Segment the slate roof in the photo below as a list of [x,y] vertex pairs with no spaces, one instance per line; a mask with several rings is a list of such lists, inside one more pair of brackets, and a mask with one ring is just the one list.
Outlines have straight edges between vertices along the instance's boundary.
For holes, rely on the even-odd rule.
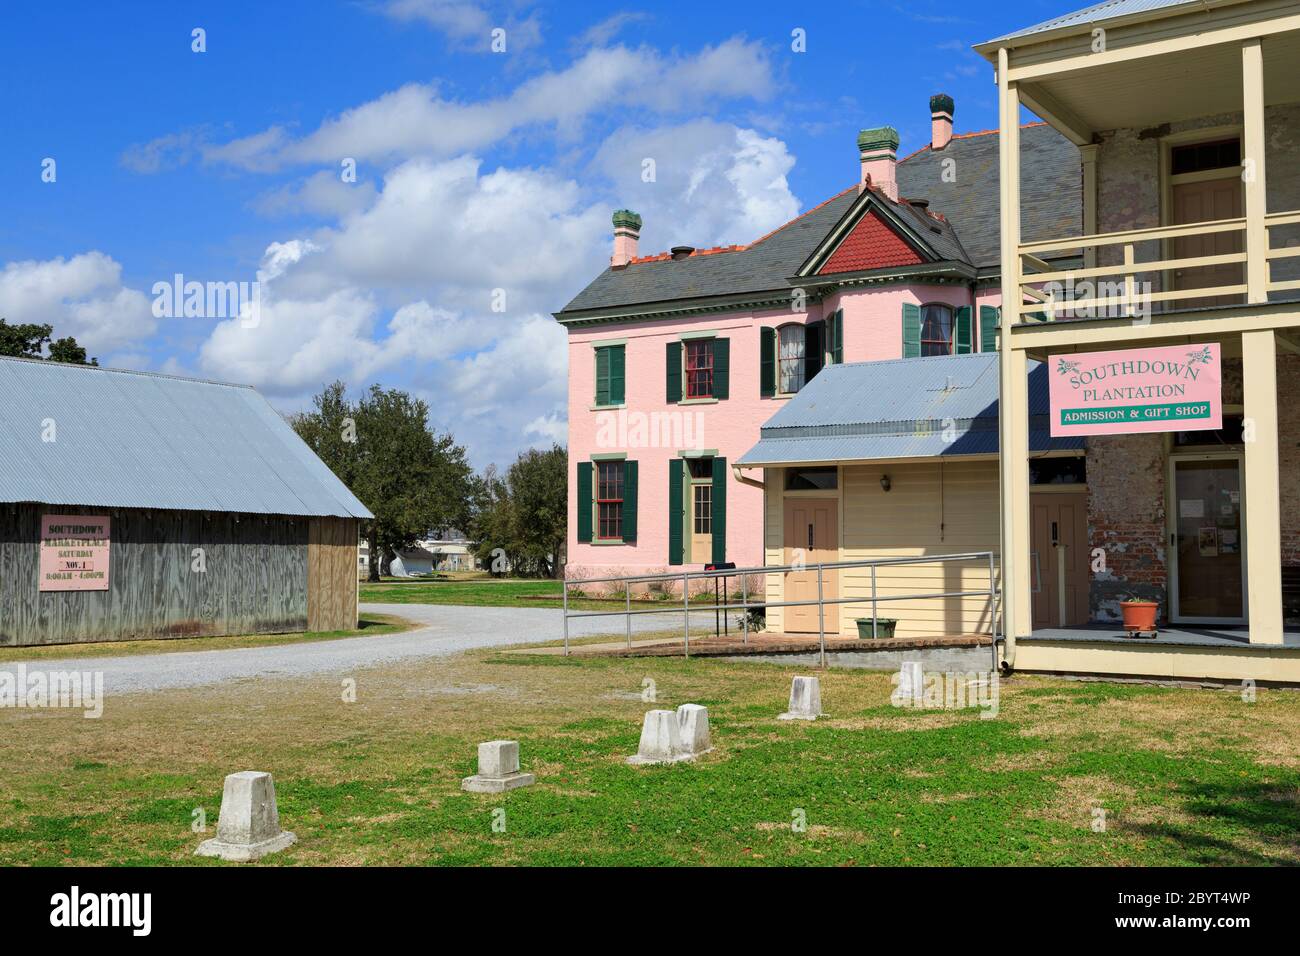
[[1066,27],[1081,27],[1120,17],[1178,6],[1200,6],[1199,0],[1108,0],[1101,3],[1057,17],[989,41],[990,43],[1029,36]]
[[564,312],[642,304],[675,299],[787,290],[791,287],[788,280],[858,197],[855,185],[741,251],[692,256],[679,260],[666,259],[635,263],[618,270],[607,268],[564,308]]
[[[172,376],[0,357],[0,502],[312,516],[369,517],[373,516],[254,388]],[[43,440],[47,419],[54,429],[52,442]]]
[[[657,259],[606,269],[557,314],[563,320],[575,313],[616,309],[684,299],[789,291],[791,278],[860,197],[855,185],[745,248],[734,251],[695,254],[679,260]],[[886,207],[911,224],[942,258],[997,272],[1000,267],[998,133],[994,131],[956,136],[943,151],[933,152],[928,146],[899,161],[897,173],[901,198],[929,200],[929,211],[942,214],[947,224],[906,203],[893,203],[876,193]],[[1063,136],[1045,123],[1022,127],[1022,228],[1025,241],[1060,238],[1081,233],[1082,191],[1078,149]],[[945,159],[955,161],[953,182],[944,182]]]
[[[742,465],[996,454],[998,450],[998,357],[996,352],[829,365],[761,427],[760,441],[736,462]],[[1047,366],[1031,361],[1029,379],[1030,448],[1034,451],[1083,449],[1083,438],[1053,438],[1049,435]]]
[[[928,146],[898,162],[899,193],[905,198],[928,198],[932,209],[949,219],[973,266],[1000,270],[1000,182],[999,137],[997,131],[956,136],[943,151],[934,151]],[[1052,239],[1082,234],[1082,181],[1078,148],[1052,127],[1036,123],[1021,128],[1022,181],[1021,213],[1024,242]],[[944,162],[949,159],[955,162],[953,182],[944,182]]]

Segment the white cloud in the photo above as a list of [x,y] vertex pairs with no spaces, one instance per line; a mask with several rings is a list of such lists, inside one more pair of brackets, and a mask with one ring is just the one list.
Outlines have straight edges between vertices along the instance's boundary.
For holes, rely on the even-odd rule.
[[72,336],[93,354],[137,345],[155,331],[157,323],[152,314],[150,300],[143,292],[123,286],[121,279],[121,265],[102,252],[92,251],[65,259],[61,257],[45,261],[27,260],[7,263],[0,273],[0,315],[12,323],[52,324],[55,338]]
[[395,20],[409,22],[421,22],[438,30],[465,49],[487,51],[490,47],[491,31],[496,28],[506,29],[507,51],[519,51],[535,45],[541,40],[540,23],[535,15],[521,19],[513,15],[499,14],[488,9],[486,5],[462,0],[388,0],[378,8],[383,14]]
[[[612,181],[620,203],[641,213],[644,222],[640,247],[643,253],[665,250],[678,243],[700,247],[748,243],[799,214],[799,203],[790,190],[787,175],[796,162],[782,140],[713,120],[698,120],[684,124],[650,129],[624,127],[608,138],[597,153],[591,166]],[[653,159],[656,179],[648,183],[641,180],[644,160]]]
[[253,206],[262,215],[273,217],[298,213],[306,213],[339,220],[370,206],[377,194],[373,183],[362,181],[351,183],[344,182],[338,172],[322,170],[293,185],[284,186],[266,193],[254,201]]
[[504,98],[466,103],[444,99],[434,84],[408,84],[323,122],[316,130],[296,140],[282,127],[272,127],[247,137],[203,149],[204,160],[259,171],[300,163],[336,163],[346,156],[360,161],[409,156],[449,157],[478,149],[525,129],[547,125],[572,135],[584,120],[602,110],[643,108],[667,114],[739,98],[766,99],[775,87],[768,55],[759,43],[733,38],[690,55],[665,55],[649,48],[614,47],[591,50],[563,70],[542,73],[525,81]]

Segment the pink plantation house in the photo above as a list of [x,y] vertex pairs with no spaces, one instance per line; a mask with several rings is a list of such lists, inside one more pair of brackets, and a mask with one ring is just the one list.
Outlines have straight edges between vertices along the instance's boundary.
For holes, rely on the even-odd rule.
[[[640,216],[625,209],[615,213],[612,263],[555,317],[569,330],[569,577],[644,573],[728,561],[745,568],[764,564],[764,474],[735,465],[759,438],[760,428],[827,365],[996,351],[1000,301],[998,132],[953,135],[953,99],[943,94],[931,97],[932,143],[899,161],[897,132],[889,127],[863,131],[858,138],[860,170],[855,184],[749,245],[704,249],[680,246],[659,255],[638,255]],[[1035,172],[1024,184],[1022,227],[1026,239],[1077,233],[1082,219],[1080,151],[1050,125],[1031,124],[1020,131],[1025,167]],[[823,468],[786,472],[786,488],[817,490]]]

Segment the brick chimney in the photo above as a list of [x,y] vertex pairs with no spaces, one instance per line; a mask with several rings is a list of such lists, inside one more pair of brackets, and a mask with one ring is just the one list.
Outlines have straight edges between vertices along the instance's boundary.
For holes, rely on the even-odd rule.
[[631,260],[637,256],[639,236],[643,220],[637,213],[621,208],[613,214],[612,220],[614,231],[613,253],[610,264],[614,268],[622,268],[627,266]]
[[898,191],[896,173],[896,152],[900,142],[898,131],[887,126],[879,128],[862,130],[858,137],[861,167],[859,193],[865,189],[868,181],[892,200],[898,201]]
[[940,93],[930,97],[930,106],[932,118],[932,138],[931,145],[933,150],[943,150],[952,139],[953,131],[954,101],[949,94]]

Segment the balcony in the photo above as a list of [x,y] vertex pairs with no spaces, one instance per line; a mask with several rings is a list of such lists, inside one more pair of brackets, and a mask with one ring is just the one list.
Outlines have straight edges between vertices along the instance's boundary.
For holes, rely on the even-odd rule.
[[[1300,279],[1279,278],[1283,262],[1300,258],[1300,245],[1285,235],[1288,227],[1300,225],[1299,211],[1265,214],[1263,224],[1268,243],[1262,250],[1262,284],[1253,290],[1247,278],[1254,271],[1247,267],[1250,255],[1245,249],[1248,223],[1245,217],[1018,244],[1016,283],[1023,297],[1036,305],[1024,305],[1020,313],[1023,321],[1053,321],[1094,318],[1141,318],[1152,313],[1300,298]],[[1085,266],[1061,270],[1043,258],[1082,253]],[[1186,256],[1187,247],[1236,246],[1236,251]],[[1087,266],[1103,257],[1103,250],[1118,253],[1119,263]]]

